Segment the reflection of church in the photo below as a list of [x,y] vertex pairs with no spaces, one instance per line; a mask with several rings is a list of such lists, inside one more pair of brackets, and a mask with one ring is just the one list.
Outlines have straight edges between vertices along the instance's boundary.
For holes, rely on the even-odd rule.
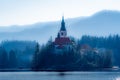
[[67,50],[71,48],[72,46],[71,47],[72,43],[69,37],[67,37],[67,33],[64,20],[64,17],[62,17],[61,27],[59,32],[58,33],[57,37],[55,39],[54,44],[57,51],[58,49],[58,51],[62,49],[67,49]]

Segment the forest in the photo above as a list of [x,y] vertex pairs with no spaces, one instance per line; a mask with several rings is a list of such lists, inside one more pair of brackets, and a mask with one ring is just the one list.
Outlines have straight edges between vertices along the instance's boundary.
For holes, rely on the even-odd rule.
[[0,45],[0,68],[1,72],[3,70],[9,71],[10,70],[18,71],[16,70],[23,70],[42,71],[75,71],[94,70],[98,70],[107,68],[111,68],[114,66],[120,66],[120,43],[120,36],[118,35],[110,35],[106,37],[99,37],[93,36],[85,35],[80,38],[81,39],[76,39],[72,37],[70,37],[73,43],[72,48],[68,50],[63,50],[63,52],[62,54],[56,53],[54,51],[54,46],[52,42],[54,41],[50,40],[45,44],[39,44],[38,42],[34,41],[2,41]]

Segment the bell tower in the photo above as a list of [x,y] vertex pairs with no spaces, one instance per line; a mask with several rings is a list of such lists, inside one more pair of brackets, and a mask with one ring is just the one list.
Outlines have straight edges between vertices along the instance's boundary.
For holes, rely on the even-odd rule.
[[65,27],[64,16],[62,16],[62,19],[61,26],[60,30],[58,34],[60,38],[65,37],[67,36],[67,32]]
[[55,39],[54,43],[56,50],[57,52],[58,50],[58,52],[64,48],[66,48],[68,50],[71,46],[72,43],[69,37],[67,37],[67,31],[65,25],[64,16],[62,16],[61,26],[57,36]]

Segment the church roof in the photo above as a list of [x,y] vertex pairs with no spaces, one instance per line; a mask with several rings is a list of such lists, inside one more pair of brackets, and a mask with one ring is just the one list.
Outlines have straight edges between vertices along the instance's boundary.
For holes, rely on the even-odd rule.
[[64,37],[62,38],[56,38],[54,44],[57,45],[65,45],[71,43],[71,39],[70,41],[69,37]]

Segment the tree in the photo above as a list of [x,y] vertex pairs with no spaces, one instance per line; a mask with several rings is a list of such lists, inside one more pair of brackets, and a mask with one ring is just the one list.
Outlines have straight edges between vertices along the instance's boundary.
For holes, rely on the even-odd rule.
[[33,56],[32,67],[32,69],[36,70],[37,69],[39,64],[38,65],[39,59],[38,55],[39,57],[39,44],[37,43],[35,47],[35,52]]
[[3,69],[8,68],[8,55],[6,51],[3,47],[0,47],[0,68]]
[[109,68],[112,67],[112,51],[108,50],[105,52],[105,53],[104,66],[105,68]]
[[17,67],[17,59],[15,51],[11,50],[9,53],[9,68],[12,68],[13,69]]

